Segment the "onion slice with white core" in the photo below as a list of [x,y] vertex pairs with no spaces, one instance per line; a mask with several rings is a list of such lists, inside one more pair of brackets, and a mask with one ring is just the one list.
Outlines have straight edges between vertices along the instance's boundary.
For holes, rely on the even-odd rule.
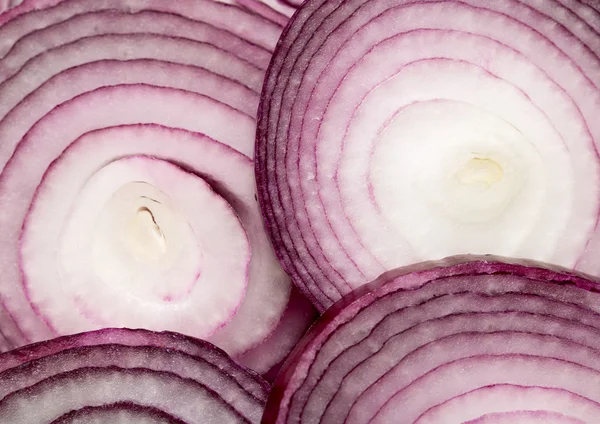
[[262,423],[380,423],[391,422],[424,424],[446,422],[504,423],[511,417],[520,417],[525,421],[544,415],[560,417],[557,422],[595,422],[600,413],[600,341],[600,281],[582,275],[530,261],[525,262],[490,256],[459,256],[393,270],[348,294],[324,313],[297,347],[275,381]]
[[[35,195],[20,182],[19,190],[26,219],[22,221],[20,262],[23,284],[5,288],[7,295],[13,300],[9,306],[20,327],[30,338],[40,339],[70,332],[102,327],[114,322],[119,323],[128,316],[139,325],[148,326],[147,319],[153,320],[153,329],[177,330],[206,339],[215,330],[201,329],[200,321],[212,321],[211,313],[196,302],[217,301],[222,296],[237,298],[234,281],[217,279],[207,281],[188,296],[179,299],[141,298],[139,304],[129,304],[142,294],[135,291],[132,280],[123,287],[106,280],[117,277],[98,274],[97,270],[117,271],[116,265],[123,265],[121,279],[130,275],[144,276],[146,272],[134,261],[123,264],[115,260],[115,268],[104,267],[100,261],[108,240],[96,237],[105,234],[97,225],[102,225],[104,215],[112,211],[111,202],[101,203],[82,202],[86,195],[85,187],[117,158],[145,154],[175,163],[207,179],[234,209],[248,235],[252,251],[246,295],[235,316],[221,317],[217,326],[229,323],[209,339],[232,355],[239,355],[268,336],[283,313],[290,288],[282,271],[278,268],[263,230],[254,198],[252,163],[248,158],[205,136],[153,125],[116,127],[92,132],[77,139],[82,121],[92,128],[96,124],[85,117],[90,109],[105,117],[112,114],[124,124],[128,118],[133,122],[151,118],[150,122],[161,122],[160,114],[178,119],[186,114],[166,113],[165,104],[178,104],[189,113],[195,110],[193,103],[185,104],[168,95],[159,95],[151,106],[152,92],[167,94],[166,89],[121,86],[100,90],[66,103],[39,123],[30,134],[47,134],[43,127],[55,128],[52,141],[47,138],[26,141],[14,157],[29,160],[25,151],[35,152],[37,160],[42,159],[39,150],[32,147],[54,145],[60,156],[43,177],[29,171],[28,176],[39,181]],[[218,264],[221,259],[213,255],[211,246],[202,246],[200,259],[183,255],[180,259],[194,262],[183,268],[173,264],[165,269],[177,272],[185,269],[194,270],[193,263],[200,260],[200,278],[209,263]],[[122,218],[136,214],[140,206],[135,202],[147,200],[145,194],[132,191],[116,204],[128,208]],[[162,120],[165,125],[182,126],[198,125],[200,115],[214,122],[206,110],[197,110],[190,122],[180,125]],[[186,210],[183,231],[190,219],[209,218],[202,205],[197,211]],[[180,210],[182,206],[171,193],[188,189],[175,183],[166,193],[170,203]],[[55,124],[71,117],[76,128],[59,131]],[[206,290],[210,290],[215,297],[192,299]],[[144,179],[124,178],[121,188]],[[59,281],[61,290],[49,289],[47,281]],[[154,289],[170,291],[171,286],[164,281]],[[219,230],[221,218],[206,222]],[[12,216],[5,219],[13,223],[17,205],[13,202]],[[96,207],[100,208],[83,214],[78,208]],[[6,184],[10,174],[10,163],[4,174]],[[184,290],[185,281],[178,281],[176,285]],[[136,116],[126,117],[127,111],[136,111]],[[78,252],[78,239],[86,248]],[[60,151],[74,141],[72,145],[61,156]],[[166,190],[171,182],[166,179],[162,183]],[[117,186],[106,193],[117,195]],[[160,172],[152,176],[158,180],[164,177]],[[195,229],[189,236],[200,237]],[[98,296],[106,299],[106,303],[98,301]],[[30,211],[25,210],[31,201]],[[47,164],[41,166],[42,174]],[[130,290],[130,296],[122,295]]]
[[110,10],[134,13],[145,11],[153,11],[177,15],[209,24],[229,32],[253,44],[272,51],[276,44],[281,33],[281,27],[259,16],[253,15],[238,7],[209,0],[183,0],[175,2],[166,2],[159,0],[49,0],[25,0],[22,4],[6,12],[0,16],[0,57],[5,56],[19,39],[36,30],[64,21],[81,14],[97,11]]
[[346,293],[396,266],[463,253],[491,253],[540,260],[573,268],[591,274],[600,274],[597,258],[600,242],[598,227],[600,178],[597,147],[600,136],[600,9],[597,4],[570,0],[510,0],[491,2],[480,0],[417,1],[401,0],[316,0],[306,2],[292,18],[274,55],[262,95],[257,136],[257,180],[262,211],[280,262],[321,312]]
[[[143,156],[129,156],[110,163],[97,171],[87,180],[74,199],[68,199],[56,189],[51,195],[45,188],[65,179],[60,169],[38,189],[38,195],[21,238],[21,260],[27,297],[37,310],[44,304],[44,316],[57,334],[69,334],[85,331],[89,325],[104,327],[116,322],[125,327],[141,327],[169,329],[185,328],[187,334],[205,339],[231,320],[244,297],[248,280],[250,253],[249,239],[233,208],[201,178],[165,161]],[[51,263],[58,259],[58,277],[64,293],[57,297],[54,288],[46,284]],[[65,220],[56,222],[55,208],[57,197],[72,206]],[[48,240],[47,226],[63,227],[59,240]],[[71,303],[60,299],[66,294]],[[93,304],[102,304],[102,308],[94,308]],[[86,319],[77,321],[81,314]]]
[[[0,16],[2,41],[11,39],[15,46],[5,48],[0,64],[5,79],[0,88],[4,101],[0,107],[1,164],[0,191],[5,213],[1,219],[12,234],[0,261],[13,261],[12,281],[0,289],[7,311],[1,325],[10,348],[67,333],[109,326],[149,326],[157,330],[176,330],[208,339],[239,359],[247,352],[243,364],[267,372],[281,362],[315,316],[311,306],[290,296],[291,284],[274,257],[257,208],[252,162],[258,93],[270,54],[273,25],[238,8],[201,0],[177,2],[176,6],[159,2],[67,1],[59,3],[31,1]],[[205,200],[217,203],[209,208],[197,194],[177,182],[187,181],[205,189]],[[230,212],[214,220],[208,212],[213,206]],[[263,345],[276,344],[281,350],[259,356]],[[153,242],[154,250],[135,247],[134,239]],[[201,238],[192,222],[204,227],[210,237]],[[226,227],[234,231],[220,236],[215,231]],[[238,243],[247,238],[249,253]],[[127,229],[123,238],[113,226]],[[144,185],[143,174],[156,183]],[[122,256],[109,252],[118,245]],[[119,168],[119,182],[110,175]],[[97,294],[107,302],[99,306]],[[103,199],[90,193],[102,192]]]
[[84,333],[43,342],[0,355],[2,390],[0,397],[0,417],[3,422],[19,423],[56,422],[91,422],[87,418],[104,422],[112,416],[124,423],[149,422],[211,422],[215,423],[234,422],[259,422],[268,392],[268,384],[257,375],[236,364],[224,352],[207,342],[178,334],[150,332],[146,330],[106,329],[95,332]]

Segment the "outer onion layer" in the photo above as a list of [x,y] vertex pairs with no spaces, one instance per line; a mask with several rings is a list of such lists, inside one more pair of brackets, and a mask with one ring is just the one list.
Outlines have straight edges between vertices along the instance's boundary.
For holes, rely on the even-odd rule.
[[[0,328],[7,343],[0,343],[1,350],[66,334],[117,326],[140,327],[181,332],[211,341],[234,357],[247,356],[244,364],[264,372],[281,362],[313,318],[312,305],[291,298],[291,283],[276,260],[259,216],[252,163],[258,94],[280,27],[239,7],[205,0],[170,3],[139,1],[32,1],[0,14],[0,98],[0,220],[6,235],[0,244],[0,261],[8,272],[0,288]],[[281,349],[268,355],[251,354],[264,343],[274,343]],[[277,329],[283,321],[291,324],[288,333]]]
[[35,344],[0,355],[0,379],[2,389],[0,395],[0,418],[3,422],[20,423],[79,423],[83,422],[148,423],[259,422],[266,398],[268,385],[258,376],[234,363],[224,352],[207,342],[174,333],[156,333],[144,330],[105,329],[96,332],[84,333]]
[[199,21],[210,23],[214,26],[228,31],[242,39],[268,49],[273,49],[281,33],[280,27],[260,17],[248,13],[240,8],[207,0],[183,0],[175,3],[171,2],[136,0],[131,0],[125,3],[119,0],[105,0],[101,1],[81,0],[26,0],[20,5],[11,9],[0,18],[1,25],[0,38],[2,45],[0,49],[0,55],[4,56],[18,39],[31,32],[68,19],[83,13],[105,10],[118,10],[134,13],[146,10],[150,10],[177,15]]
[[600,282],[557,268],[550,268],[534,262],[522,262],[495,257],[459,256],[390,271],[374,281],[348,294],[321,317],[296,349],[275,382],[262,423],[426,423],[457,422],[480,423],[528,422],[595,423],[600,412],[600,342]]
[[306,2],[292,18],[274,55],[262,95],[257,140],[257,180],[264,217],[281,263],[321,312],[346,293],[394,267],[466,252],[537,259],[597,275],[600,234],[598,230],[600,175],[598,148],[600,137],[600,13],[598,3],[573,0],[506,0],[502,1],[466,0],[426,1],[400,0],[316,0]]

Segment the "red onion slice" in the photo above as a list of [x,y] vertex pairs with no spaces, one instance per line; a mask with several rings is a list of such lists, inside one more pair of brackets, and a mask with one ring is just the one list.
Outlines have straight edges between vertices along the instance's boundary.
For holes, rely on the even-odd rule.
[[[263,0],[233,0],[224,2],[238,5],[251,11],[278,25],[282,28],[285,27],[289,19],[289,15],[282,13],[274,8],[273,4],[269,4]],[[271,3],[277,4],[277,2],[275,1]]]
[[0,13],[1,13],[22,3],[22,0],[4,0],[0,1]]
[[2,95],[6,100],[2,106],[2,117],[6,113],[47,80],[61,71],[90,62],[106,59],[118,60],[137,59],[155,59],[203,67],[212,72],[237,81],[256,91],[260,90],[263,74],[259,68],[209,44],[183,39],[150,34],[135,34],[113,35],[108,34],[81,39],[48,51],[35,57],[15,75],[0,86]]
[[[0,351],[5,351],[9,350],[12,346],[11,342],[8,340],[6,338],[1,332],[0,335]],[[7,313],[4,311],[2,312],[6,315]]]
[[[2,260],[15,260],[11,281],[0,288],[1,299],[7,310],[0,325],[9,345],[2,350],[62,334],[113,326],[146,326],[158,330],[172,329],[208,339],[239,359],[248,351],[243,363],[266,373],[276,368],[314,318],[311,306],[290,296],[291,283],[277,262],[263,228],[257,206],[252,164],[258,96],[272,48],[282,29],[239,8],[203,0],[176,3],[69,0],[62,2],[32,0],[0,16],[2,46],[0,95],[5,100],[0,107],[0,162],[5,170],[0,177],[0,203],[16,201],[0,219],[13,229]],[[114,226],[132,229],[139,241],[137,250]],[[261,345],[277,345],[279,350],[269,355],[259,354]],[[131,208],[137,210],[133,226],[123,218]],[[150,239],[156,249],[138,246]],[[206,196],[189,194],[193,186]],[[94,230],[99,218],[105,231]],[[165,246],[176,246],[165,254]]]
[[[243,299],[248,279],[250,248],[246,233],[232,207],[203,180],[167,162],[143,156],[129,156],[104,166],[85,182],[75,199],[68,199],[63,191],[52,196],[44,188],[69,179],[58,170],[40,187],[21,239],[21,261],[27,298],[57,334],[70,334],[87,330],[91,326],[106,327],[118,322],[124,327],[166,329],[186,328],[186,334],[205,339],[230,321]],[[58,261],[58,276],[62,289],[60,293],[46,284],[54,261]],[[55,212],[56,197],[73,206],[65,218]],[[63,228],[59,240],[49,240],[47,227]],[[215,282],[227,281],[227,291]],[[100,303],[103,308],[93,308]]]
[[[106,329],[97,332],[83,333],[22,348],[0,356],[0,363],[7,367],[0,374],[2,389],[0,396],[0,417],[11,422],[80,422],[85,418],[105,419],[112,416],[128,421],[129,417],[134,420],[149,419],[159,422],[172,418],[177,422],[224,422],[219,420],[226,419],[232,422],[259,422],[267,392],[266,382],[233,362],[225,353],[207,342],[172,333],[155,333],[145,330]],[[48,407],[27,409],[27,403],[55,399]],[[60,394],[70,391],[73,396],[65,398]],[[143,385],[144,390],[139,390],[135,383]],[[20,361],[13,361],[19,355]]]
[[402,417],[402,422],[466,422],[490,413],[539,410],[566,415],[570,419],[591,422],[600,410],[600,393],[597,388],[599,345],[596,341],[600,325],[599,283],[557,268],[550,269],[534,263],[509,262],[474,256],[450,258],[440,262],[423,264],[390,272],[345,297],[322,316],[296,349],[277,379],[262,422],[389,422],[392,417]]
[[[56,244],[66,247],[61,240],[64,235],[63,229],[69,221],[77,226],[77,220],[68,221],[74,205],[81,204],[82,189],[90,173],[94,173],[116,157],[130,157],[137,154],[147,154],[177,163],[199,174],[208,176],[212,184],[235,210],[248,234],[252,251],[248,289],[245,299],[230,323],[209,339],[233,355],[240,354],[268,336],[277,323],[284,309],[289,287],[279,282],[286,280],[270,253],[270,246],[261,228],[259,215],[255,207],[251,162],[240,154],[207,138],[184,132],[151,126],[133,126],[93,132],[81,138],[61,156],[44,178],[28,215],[21,238],[22,251],[21,256],[27,291],[30,295],[28,301],[35,305],[38,314],[46,320],[59,309],[70,315],[79,310],[80,315],[64,320],[60,319],[51,325],[90,325],[94,328],[107,325],[106,321],[94,321],[99,313],[104,313],[105,308],[99,309],[89,302],[97,297],[82,296],[79,289],[64,287],[64,291],[48,293],[57,305],[78,305],[77,309],[50,307],[49,298],[39,304],[31,295],[33,289],[36,293],[45,286],[45,279],[50,275],[61,281],[64,276],[56,274],[55,259],[72,261],[75,257],[63,256],[55,248]],[[169,309],[180,317],[168,326],[159,320],[153,328],[176,330],[199,335],[199,326],[195,322],[203,316],[195,303],[190,300],[185,308],[175,299],[157,301],[154,305],[134,307],[139,313],[147,307]],[[100,90],[80,99],[88,102],[96,96],[97,102],[86,106],[97,111],[105,104],[122,104],[127,111],[126,99],[134,100],[136,91],[148,93],[148,86],[126,90],[123,86],[110,89],[123,100],[118,102],[116,97],[106,97]],[[109,296],[115,292],[103,283],[99,285],[90,280],[89,290],[99,290]],[[75,103],[69,104],[70,110],[62,109],[70,116],[77,111],[90,110]],[[14,309],[18,322],[38,321],[34,316],[29,317]],[[132,307],[124,304],[114,310],[131,315]],[[214,289],[222,289],[220,278],[206,283]],[[31,333],[33,337],[51,337],[47,330],[39,328],[40,334]],[[69,140],[73,136],[56,135],[58,140]],[[80,270],[93,277],[92,268],[84,268]],[[201,261],[215,262],[210,255]],[[156,105],[162,105],[167,99],[163,97]],[[270,297],[264,297],[264,290],[269,290]],[[76,259],[74,264],[86,263]],[[109,318],[108,322],[122,322]],[[150,98],[145,96],[147,106]]]
[[[396,266],[459,253],[490,253],[538,259],[597,274],[594,261],[599,206],[595,194],[599,172],[596,142],[600,137],[597,114],[600,109],[600,40],[597,22],[600,12],[573,1],[510,1],[490,3],[477,0],[433,2],[385,0],[353,2],[315,1],[304,4],[289,26],[273,59],[263,93],[257,145],[257,182],[267,225],[282,264],[319,310],[323,310],[344,294]],[[434,233],[438,243],[428,243]]]

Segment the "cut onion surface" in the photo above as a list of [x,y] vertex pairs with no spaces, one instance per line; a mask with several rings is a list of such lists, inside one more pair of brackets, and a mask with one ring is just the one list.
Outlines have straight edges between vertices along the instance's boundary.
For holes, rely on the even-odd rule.
[[160,0],[25,0],[22,4],[9,10],[0,17],[0,57],[4,56],[20,38],[32,32],[69,19],[78,15],[96,11],[111,10],[134,13],[148,10],[182,16],[182,17],[208,23],[231,33],[258,46],[268,49],[273,50],[281,33],[280,26],[264,18],[250,13],[238,7],[209,0],[182,0],[175,2],[165,2]]
[[262,423],[413,423],[417,424],[454,423],[594,423],[600,414],[600,281],[556,267],[493,256],[455,256],[436,262],[429,262],[389,271],[374,281],[351,292],[324,313],[294,351],[275,381]]
[[[39,123],[40,135],[45,133],[44,122],[52,128],[66,116],[73,118],[74,128],[55,129],[52,139],[39,139],[43,146],[56,146],[59,157],[45,173],[28,171],[28,177],[41,179],[29,189],[22,183],[17,184],[26,218],[19,234],[22,286],[7,287],[13,300],[9,307],[23,330],[30,329],[32,339],[108,326],[112,323],[182,331],[204,339],[214,334],[215,342],[233,354],[241,353],[267,336],[283,312],[289,289],[282,272],[278,271],[255,204],[251,160],[206,136],[153,125],[117,126],[130,110],[130,121],[160,122],[166,105],[179,103],[182,113],[173,113],[171,126],[194,126],[202,123],[196,116],[203,116],[216,132],[224,130],[228,125],[207,111],[217,111],[210,102],[185,124],[183,111],[195,111],[194,103],[181,103],[163,94],[177,92],[141,86],[118,86],[97,91],[67,103]],[[105,118],[109,107],[116,114],[113,128],[94,131],[78,138],[77,134],[93,128],[95,123],[84,118],[91,110]],[[11,222],[18,205],[12,201],[13,208],[5,219]],[[237,268],[236,263],[243,265],[238,276],[225,276]],[[152,106],[151,95],[135,96],[153,91],[159,95]],[[37,160],[44,160],[38,149],[29,150],[23,143]],[[9,166],[3,174],[6,184],[11,174]],[[82,121],[91,126],[82,131],[77,128]],[[17,305],[16,296],[32,306]],[[253,255],[248,268],[244,265],[250,257],[249,246]],[[223,204],[230,212],[216,210]],[[58,281],[59,287],[49,285],[48,281]]]
[[492,254],[541,260],[595,275],[600,274],[600,245],[599,214],[600,169],[598,150],[600,132],[600,3],[571,0],[458,0],[436,1],[388,0],[310,0],[293,17],[273,57],[262,96],[257,137],[257,178],[261,207],[279,259],[301,289],[321,311],[353,289],[398,266],[463,253]]
[[[67,0],[63,2],[28,1],[0,16],[0,39],[5,49],[0,64],[0,149],[0,223],[7,236],[0,241],[0,263],[8,270],[0,288],[0,328],[7,342],[2,350],[61,335],[118,326],[177,331],[210,341],[238,359],[248,352],[243,364],[266,372],[281,362],[315,317],[312,306],[291,296],[291,284],[274,255],[260,218],[252,163],[259,92],[270,55],[268,40],[274,25],[237,7],[204,0],[169,3],[132,0],[127,2]],[[279,350],[268,355],[251,354],[264,343],[278,346]]]
[[[0,79],[5,80],[19,70],[27,61],[48,50],[77,40],[81,38],[105,34],[122,34],[143,33],[183,38],[193,41],[204,42],[238,57],[262,69],[267,67],[270,57],[270,52],[223,30],[201,21],[196,21],[176,15],[151,11],[144,11],[132,14],[110,10],[94,12],[77,15],[70,19],[33,32],[19,39],[12,48],[9,53],[0,60]],[[120,51],[135,54],[135,49],[130,46],[124,45]]]
[[235,358],[240,364],[245,365],[260,373],[269,381],[273,381],[277,375],[287,356],[307,330],[309,324],[314,322],[318,316],[317,312],[310,302],[301,294],[297,288],[293,287],[286,310],[274,332],[258,346],[240,356]]
[[80,423],[108,422],[123,423],[259,423],[268,392],[268,384],[257,375],[238,365],[221,350],[207,342],[174,333],[154,333],[146,330],[105,329],[98,331],[64,337],[28,346],[0,355],[0,421],[15,423]]

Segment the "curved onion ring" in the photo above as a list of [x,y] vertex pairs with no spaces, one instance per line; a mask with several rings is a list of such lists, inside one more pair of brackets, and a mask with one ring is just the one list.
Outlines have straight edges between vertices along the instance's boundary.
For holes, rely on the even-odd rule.
[[390,422],[428,424],[444,422],[503,423],[520,416],[535,421],[537,415],[556,418],[559,423],[594,422],[600,414],[600,392],[597,382],[600,377],[600,282],[556,267],[550,268],[534,262],[522,262],[494,257],[462,256],[393,270],[342,298],[321,317],[297,347],[276,380],[262,423],[344,422],[353,424]]
[[157,333],[144,330],[104,329],[99,331],[64,337],[24,347],[0,356],[0,417],[4,422],[19,423],[55,422],[59,423],[96,422],[150,422],[171,423],[230,422],[259,423],[268,391],[268,384],[258,376],[234,363],[223,351],[204,341],[173,333]]

